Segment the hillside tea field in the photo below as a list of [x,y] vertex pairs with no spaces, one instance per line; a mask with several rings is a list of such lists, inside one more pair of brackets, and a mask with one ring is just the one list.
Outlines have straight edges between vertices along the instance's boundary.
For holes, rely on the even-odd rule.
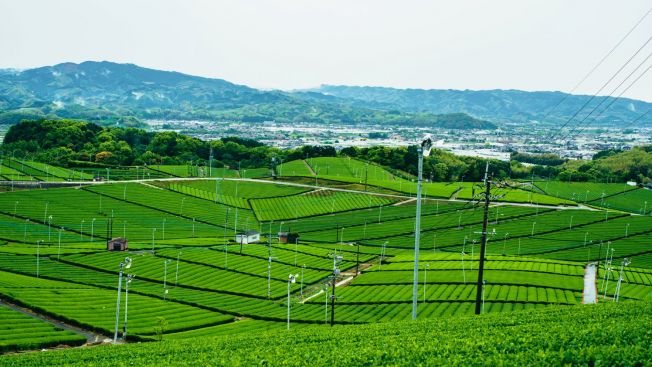
[[[571,363],[611,363],[621,351],[623,360],[642,360],[648,352],[642,349],[647,337],[605,341],[631,323],[635,331],[647,320],[652,294],[652,216],[616,206],[643,191],[616,184],[590,184],[590,190],[605,190],[604,207],[595,204],[596,196],[579,199],[571,193],[580,189],[551,182],[545,187],[499,188],[500,198],[488,207],[488,234],[483,278],[481,316],[474,316],[480,258],[483,207],[475,199],[475,183],[426,183],[421,208],[420,256],[417,265],[417,322],[410,322],[413,297],[416,189],[411,175],[353,159],[312,158],[279,164],[275,180],[267,168],[242,170],[215,169],[211,177],[200,178],[191,166],[157,166],[114,169],[110,182],[75,182],[63,187],[47,187],[48,182],[66,183],[66,169],[18,160],[3,163],[3,175],[30,175],[42,185],[27,188],[6,186],[0,194],[0,311],[7,324],[0,326],[0,352],[84,344],[92,334],[99,343],[114,336],[118,310],[118,342],[141,342],[133,345],[93,347],[50,353],[0,357],[0,365],[114,364],[148,365],[147,353],[157,353],[173,364],[325,364],[335,360],[324,348],[340,351],[339,364],[402,364],[410,358],[419,363],[471,364],[475,363],[536,364],[562,360]],[[599,305],[582,305],[587,289],[585,275],[590,267],[597,269],[594,280]],[[128,251],[106,251],[107,240],[118,237],[128,239]],[[479,340],[468,338],[469,329],[493,342],[478,355]],[[124,269],[120,302],[116,299],[120,267],[129,257],[130,267]],[[580,343],[579,352],[567,352],[571,343]],[[235,235],[244,235],[251,243],[237,243]],[[599,320],[609,326],[602,330],[592,320]],[[131,277],[127,299],[126,275]],[[604,315],[620,315],[611,321]]]
[[652,308],[650,303],[627,302],[619,304],[608,303],[585,307],[550,307],[546,309],[484,315],[480,317],[450,317],[424,321],[329,327],[314,326],[291,331],[261,331],[245,334],[122,346],[105,346],[94,348],[0,357],[2,364],[8,366],[61,366],[73,364],[103,366],[131,364],[147,366],[159,365],[161,359],[172,365],[283,365],[294,366],[317,365],[321,366],[334,365],[508,365],[532,366],[545,365],[644,365],[652,359],[652,337],[648,329],[651,322]]

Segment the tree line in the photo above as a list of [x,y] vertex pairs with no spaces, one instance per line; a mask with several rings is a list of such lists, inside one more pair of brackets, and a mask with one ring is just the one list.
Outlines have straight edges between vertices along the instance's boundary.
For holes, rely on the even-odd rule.
[[[389,167],[406,176],[417,175],[417,146],[401,147],[376,146],[363,148],[348,147],[338,151],[333,146],[305,146],[284,150],[266,145],[255,140],[236,137],[226,137],[217,140],[207,141],[174,132],[150,132],[136,128],[103,127],[88,122],[72,120],[41,120],[37,121],[24,121],[12,126],[7,132],[0,150],[3,155],[35,160],[65,167],[94,167],[162,164],[167,165],[207,165],[209,161],[216,167],[246,168],[269,167],[273,164],[314,157],[328,157],[345,156]],[[646,184],[652,182],[652,146],[634,148],[629,151],[608,151],[597,153],[593,160],[566,160],[550,154],[540,155],[513,153],[509,162],[490,160],[494,179],[530,179],[534,177],[570,181],[622,182],[632,180]],[[481,181],[484,175],[485,159],[473,157],[458,156],[446,151],[435,149],[424,161],[424,178],[433,181]],[[530,163],[525,165],[518,161]]]

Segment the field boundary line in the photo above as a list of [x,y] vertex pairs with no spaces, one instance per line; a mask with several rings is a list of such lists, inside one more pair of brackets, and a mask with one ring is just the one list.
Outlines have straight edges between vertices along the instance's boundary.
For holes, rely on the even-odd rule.
[[[209,225],[223,229],[232,229],[234,228],[224,227],[224,226],[208,222],[204,220],[195,218],[187,217],[187,216],[171,212],[158,208],[157,208],[140,203],[134,202],[129,200],[125,200],[105,193],[101,193],[106,197],[108,197],[118,201],[123,202],[142,207],[168,214],[174,216],[186,219],[191,220],[195,219],[197,222]],[[100,195],[100,193],[89,189],[85,187],[80,189],[81,190],[86,191],[92,193],[96,195]]]
[[316,177],[316,173],[310,165],[305,159],[302,159],[303,162],[306,166],[314,178],[315,175]]

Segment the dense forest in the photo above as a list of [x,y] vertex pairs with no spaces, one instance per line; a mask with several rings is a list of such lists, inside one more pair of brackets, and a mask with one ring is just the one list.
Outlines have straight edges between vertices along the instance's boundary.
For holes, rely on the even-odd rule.
[[[338,151],[330,146],[306,146],[284,150],[268,146],[253,140],[234,137],[225,137],[218,140],[206,141],[173,132],[150,132],[135,128],[103,127],[87,122],[72,120],[43,120],[39,121],[24,121],[11,127],[7,133],[0,151],[3,155],[36,160],[66,167],[93,167],[142,165],[146,164],[207,165],[212,150],[213,156],[212,164],[216,167],[224,166],[237,168],[270,167],[273,157],[278,162],[325,156],[346,156],[386,166],[403,172],[407,175],[415,175],[417,170],[417,155],[416,146],[404,147],[392,147],[378,146],[367,148],[348,147]],[[652,182],[652,145],[625,151],[607,151],[598,153],[591,161],[565,160],[552,155],[533,155],[514,153],[510,162],[491,160],[492,172],[495,179],[529,179],[533,177],[571,181],[623,182],[630,179],[645,184]],[[486,160],[473,157],[457,156],[449,152],[435,149],[424,162],[424,178],[434,181],[481,181]],[[519,160],[535,164],[528,166],[521,164]]]

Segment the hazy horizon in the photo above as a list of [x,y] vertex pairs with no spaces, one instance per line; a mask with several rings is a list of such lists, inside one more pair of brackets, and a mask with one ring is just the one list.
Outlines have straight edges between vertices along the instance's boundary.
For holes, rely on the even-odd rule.
[[[434,2],[414,1],[399,4],[387,1],[329,2],[273,1],[141,1],[135,3],[122,0],[109,3],[70,0],[51,2],[1,0],[0,8],[6,19],[0,25],[0,46],[4,51],[0,67],[25,69],[67,62],[104,61],[135,64],[144,67],[224,80],[261,89],[291,90],[313,88],[322,85],[375,86],[397,88],[482,90],[507,89],[568,92],[622,37],[649,8],[649,2],[636,0],[625,3],[583,0],[570,3],[561,0],[524,2],[503,0],[488,3],[441,1]],[[648,39],[652,21],[650,15],[574,94],[592,94]],[[623,97],[652,101],[651,78],[646,74]],[[607,95],[652,49],[649,44],[600,95]]]

